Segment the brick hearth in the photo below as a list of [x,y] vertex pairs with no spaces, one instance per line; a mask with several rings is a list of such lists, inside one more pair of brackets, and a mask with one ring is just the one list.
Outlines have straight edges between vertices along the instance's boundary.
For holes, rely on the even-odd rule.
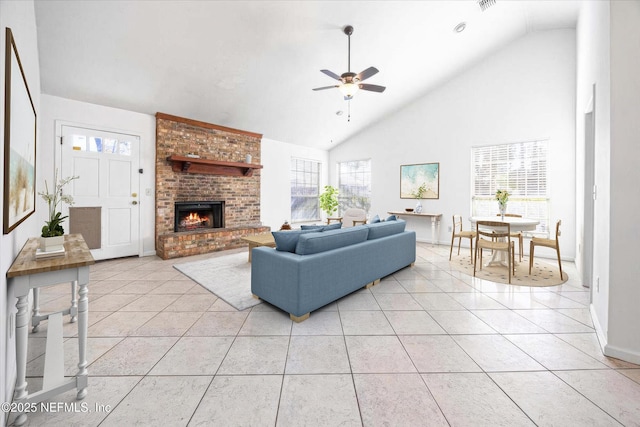
[[[156,252],[162,259],[167,259],[240,247],[246,245],[240,239],[245,236],[269,232],[269,227],[260,226],[260,169],[255,169],[251,176],[228,176],[181,172],[174,172],[167,157],[174,155],[183,156],[189,154],[199,155],[201,159],[215,160],[229,162],[244,162],[247,154],[252,155],[252,164],[260,164],[260,147],[262,135],[169,115],[162,113],[156,113]],[[225,200],[225,228],[174,233],[174,203],[191,200]]]

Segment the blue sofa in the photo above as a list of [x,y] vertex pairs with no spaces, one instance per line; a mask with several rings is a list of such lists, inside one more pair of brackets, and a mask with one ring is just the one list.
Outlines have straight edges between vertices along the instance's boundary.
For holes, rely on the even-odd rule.
[[251,288],[254,296],[270,303],[289,313],[293,320],[299,322],[309,317],[310,312],[334,301],[363,287],[377,283],[381,278],[414,263],[416,258],[416,236],[414,231],[405,231],[405,222],[399,219],[341,229],[321,231],[313,230],[302,230],[273,233],[276,240],[276,249],[265,247],[254,248],[252,253]]

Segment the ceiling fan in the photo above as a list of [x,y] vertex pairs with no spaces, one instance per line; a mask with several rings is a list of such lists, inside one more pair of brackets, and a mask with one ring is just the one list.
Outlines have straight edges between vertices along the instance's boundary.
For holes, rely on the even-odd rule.
[[343,29],[343,31],[348,37],[348,71],[339,76],[331,71],[324,69],[320,71],[328,76],[341,82],[340,84],[316,88],[313,89],[314,91],[337,88],[342,92],[345,100],[351,100],[356,92],[360,89],[363,90],[382,93],[387,87],[377,85],[362,83],[361,82],[371,77],[380,71],[374,67],[370,67],[357,74],[350,71],[350,38],[353,33],[354,28],[350,24]]

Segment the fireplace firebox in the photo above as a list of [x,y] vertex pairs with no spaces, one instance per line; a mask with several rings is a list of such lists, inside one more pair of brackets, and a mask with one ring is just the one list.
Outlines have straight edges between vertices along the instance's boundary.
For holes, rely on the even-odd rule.
[[175,224],[174,231],[179,232],[213,228],[224,228],[224,201],[190,201],[186,202],[175,202]]

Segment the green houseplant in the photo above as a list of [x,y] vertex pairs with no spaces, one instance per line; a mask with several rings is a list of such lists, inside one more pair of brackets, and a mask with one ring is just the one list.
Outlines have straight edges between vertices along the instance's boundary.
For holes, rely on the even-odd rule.
[[58,209],[60,204],[65,203],[71,206],[74,202],[73,197],[62,192],[64,186],[73,180],[79,178],[77,175],[59,180],[57,179],[57,169],[54,174],[54,189],[50,194],[47,181],[45,179],[45,190],[38,193],[48,204],[48,220],[42,228],[41,233],[41,242],[40,247],[42,251],[52,251],[62,249],[64,230],[62,224],[68,216],[63,216]]
[[325,212],[329,218],[337,210],[339,202],[338,201],[338,190],[334,187],[330,185],[324,186],[324,191],[319,197],[319,201],[321,210]]

